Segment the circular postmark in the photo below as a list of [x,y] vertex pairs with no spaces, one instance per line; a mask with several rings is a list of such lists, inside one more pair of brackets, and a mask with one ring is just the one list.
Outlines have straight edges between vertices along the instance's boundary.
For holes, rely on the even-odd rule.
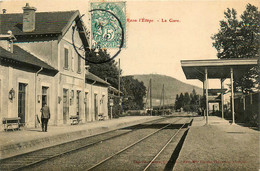
[[[73,47],[78,55],[86,61],[90,63],[96,64],[100,64],[108,62],[112,60],[117,57],[121,50],[124,45],[124,38],[125,36],[124,29],[120,20],[115,14],[107,10],[103,9],[93,9],[88,12],[100,11],[98,12],[102,12],[108,14],[106,15],[100,15],[96,20],[94,24],[95,28],[95,33],[91,36],[95,36],[95,42],[94,49],[107,48],[109,48],[112,43],[113,45],[116,41],[118,43],[119,47],[118,46],[118,51],[111,57],[107,59],[100,61],[95,61],[88,58],[90,54],[91,49],[90,47],[86,47],[84,48],[85,52],[85,57],[82,56],[78,51],[75,45],[74,40],[74,34],[78,23],[84,15],[84,14],[77,20],[76,21],[74,27],[73,25],[72,38],[72,43]],[[108,46],[102,47],[102,42]],[[104,20],[102,22],[102,16]],[[119,30],[121,30],[121,34],[120,32]]]

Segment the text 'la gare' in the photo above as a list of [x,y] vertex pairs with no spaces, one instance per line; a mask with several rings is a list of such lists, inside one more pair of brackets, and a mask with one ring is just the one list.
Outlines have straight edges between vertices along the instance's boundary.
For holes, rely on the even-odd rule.
[[167,22],[171,23],[176,22],[180,22],[180,20],[174,19],[173,18],[167,19],[162,18],[160,19],[155,20],[153,19],[143,18],[135,19],[127,18],[127,22],[130,23],[135,23],[139,22],[144,23],[151,23],[156,22],[167,23]]

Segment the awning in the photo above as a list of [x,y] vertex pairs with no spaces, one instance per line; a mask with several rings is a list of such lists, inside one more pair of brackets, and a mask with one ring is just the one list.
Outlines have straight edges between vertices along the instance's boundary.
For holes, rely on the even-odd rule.
[[[231,86],[231,96],[232,124],[235,123],[234,102],[234,88],[233,84],[234,78],[237,78],[243,76],[245,72],[249,71],[253,67],[258,65],[259,61],[259,60],[254,58],[248,59],[243,58],[241,59],[219,59],[197,60],[182,60],[181,63],[182,68],[187,79],[197,79],[203,82],[203,88],[205,89],[204,93],[206,97],[206,124],[208,124],[208,103],[210,102],[214,102],[221,101],[222,115],[222,119],[224,115],[223,108],[223,80],[227,78],[230,78]],[[211,90],[208,89],[208,79],[220,79],[221,81],[221,89]],[[209,94],[214,94],[214,92],[221,92],[221,100],[213,99],[212,100],[210,96],[209,98]]]
[[230,78],[230,68],[233,68],[234,72],[234,77],[237,77],[243,73],[244,73],[250,69],[258,64],[258,59],[253,58],[255,59],[220,59],[200,60],[181,60],[181,65],[185,75],[187,79],[198,79],[202,81],[204,80],[205,67],[208,71],[208,78],[213,79]]

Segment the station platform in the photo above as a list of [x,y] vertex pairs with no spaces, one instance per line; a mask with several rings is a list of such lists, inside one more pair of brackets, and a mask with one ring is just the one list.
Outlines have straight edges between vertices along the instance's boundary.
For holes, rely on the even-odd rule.
[[191,170],[239,170],[243,171],[248,170],[259,170],[259,130],[247,127],[240,126],[239,124],[232,124],[228,121],[224,119],[214,116],[209,116],[209,124],[205,125],[205,120],[201,117],[195,117],[184,142],[178,158],[173,169],[174,171]]
[[158,116],[126,116],[115,119],[110,120],[89,122],[87,123],[75,125],[53,126],[48,126],[48,132],[42,132],[41,128],[23,129],[19,131],[11,131],[3,132],[5,131],[0,132],[0,159],[4,159],[13,156],[43,148],[59,144],[89,136],[102,133],[113,130],[146,122],[161,118]]

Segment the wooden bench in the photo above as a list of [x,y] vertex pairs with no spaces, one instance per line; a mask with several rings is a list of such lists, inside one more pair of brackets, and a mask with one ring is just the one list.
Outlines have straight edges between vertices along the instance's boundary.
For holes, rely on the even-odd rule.
[[7,131],[8,129],[12,129],[14,131],[15,129],[20,130],[20,119],[22,118],[18,117],[13,117],[11,118],[3,118],[3,120],[4,130]]
[[72,115],[74,116],[70,116],[71,121],[71,125],[75,125],[79,124],[82,120],[83,119],[80,119],[78,115]]

